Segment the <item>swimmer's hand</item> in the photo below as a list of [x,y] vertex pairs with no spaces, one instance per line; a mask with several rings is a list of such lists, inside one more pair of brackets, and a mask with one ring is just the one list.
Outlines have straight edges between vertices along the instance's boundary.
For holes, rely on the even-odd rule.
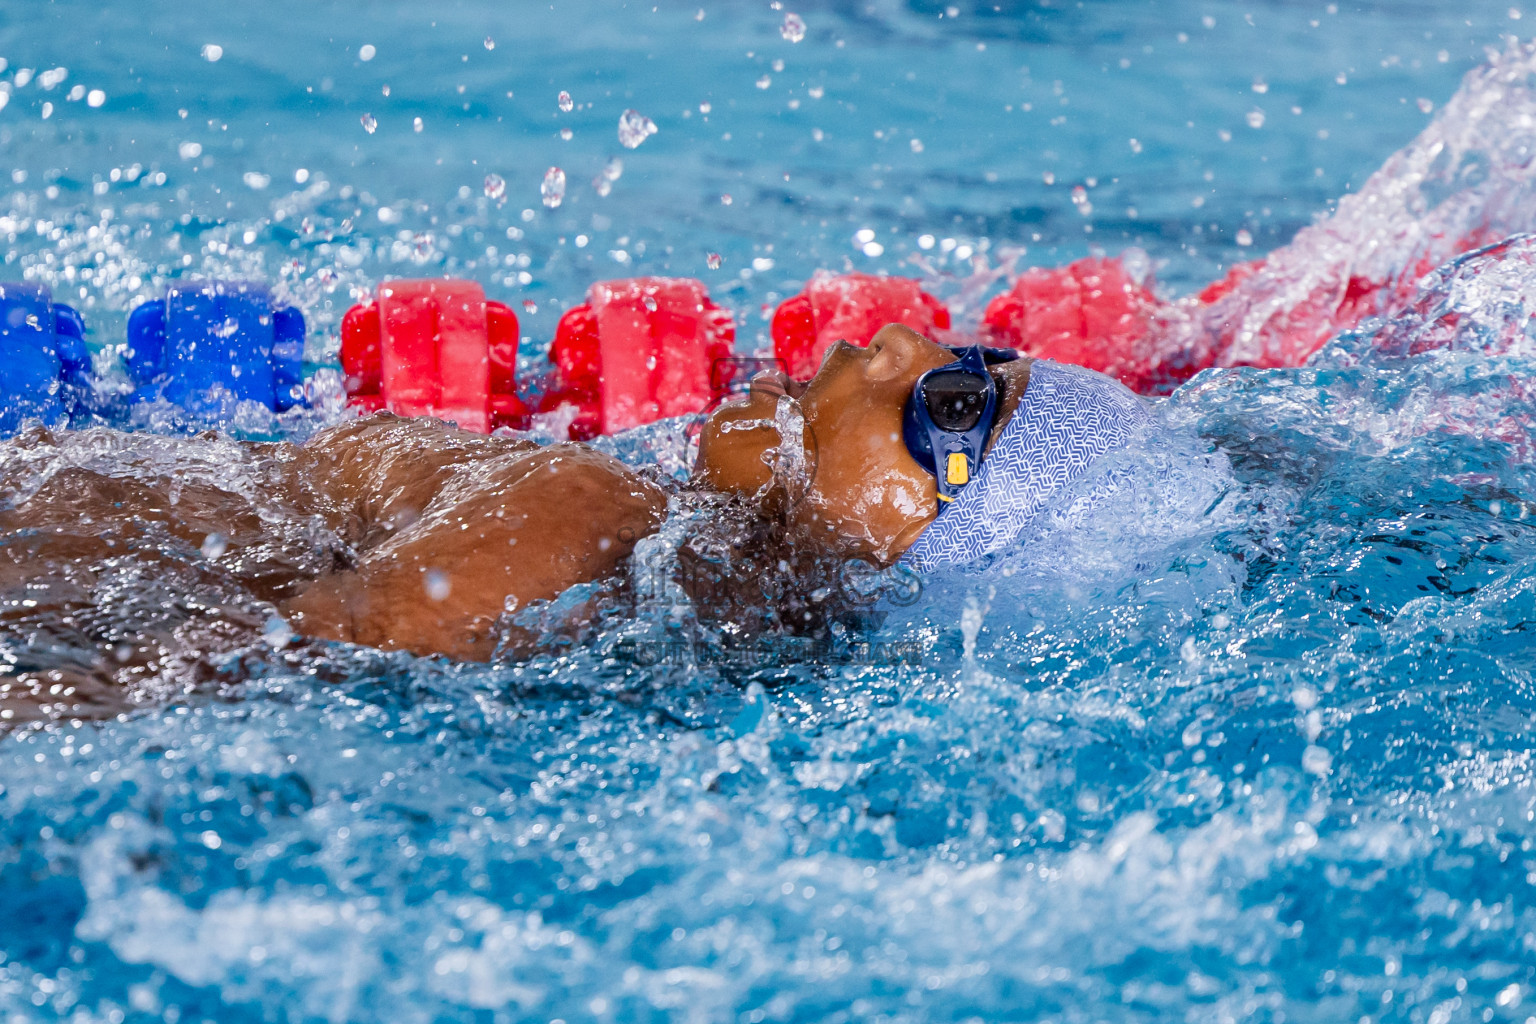
[[[319,579],[281,607],[295,631],[317,637],[471,660],[489,660],[503,634],[495,627],[502,613],[555,597],[568,587],[613,575],[639,539],[655,531],[666,509],[665,493],[614,459],[577,443],[537,447],[525,442],[471,435],[440,424],[379,417],[344,437],[321,435],[307,447],[319,473],[333,469],[338,501],[359,517],[363,549],[354,568]],[[402,451],[414,451],[413,458],[390,458]]]

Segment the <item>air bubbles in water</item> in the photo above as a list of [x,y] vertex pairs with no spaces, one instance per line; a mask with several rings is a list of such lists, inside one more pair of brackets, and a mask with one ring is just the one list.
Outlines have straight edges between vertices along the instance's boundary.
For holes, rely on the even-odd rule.
[[376,47],[371,44],[363,44],[358,51],[358,57],[360,61],[365,62],[371,61],[376,55]]
[[227,549],[227,540],[221,533],[213,532],[206,536],[200,547],[200,552],[204,558],[212,560],[220,557]]
[[487,51],[495,50],[495,41],[491,36],[487,36],[484,41],[484,46]]
[[487,198],[499,202],[504,198],[506,190],[506,184],[503,178],[495,173],[486,175],[484,182],[484,193]]
[[202,58],[211,63],[220,60],[223,54],[223,47],[217,44],[205,44],[200,51]]
[[566,189],[566,174],[560,167],[550,167],[544,176],[540,188],[543,204],[550,209],[559,207],[563,201]]
[[573,137],[573,130],[569,128],[562,128],[559,133],[559,137],[564,141],[570,141]]
[[806,25],[804,21],[797,13],[787,12],[780,28],[781,37],[792,43],[798,43],[804,39],[806,32]]
[[370,113],[365,113],[360,119],[361,124],[366,133],[373,134],[377,128],[377,119]]
[[1265,115],[1262,111],[1255,109],[1247,114],[1246,119],[1248,125],[1252,128],[1257,129],[1262,127],[1265,122]]
[[1253,245],[1253,235],[1246,229],[1241,229],[1236,233],[1235,240],[1237,245],[1244,247]]
[[1430,99],[1421,97],[1417,101],[1417,106],[1420,111],[1425,114],[1431,113],[1434,108],[1434,103]]
[[1077,208],[1079,213],[1085,216],[1092,215],[1093,207],[1090,201],[1085,187],[1078,185],[1073,188],[1071,195],[1072,202]]
[[522,303],[522,307],[525,313],[530,314],[536,314],[538,310],[538,306],[535,300],[531,299],[525,299]]
[[706,263],[710,270],[719,270],[723,264],[723,258],[721,254],[717,252],[709,252],[706,256]]
[[634,109],[626,109],[620,117],[618,127],[618,139],[624,147],[630,149],[636,148],[658,130],[654,122]]
[[558,93],[557,102],[559,109],[563,112],[570,112],[574,106],[573,100],[569,92],[563,90]]

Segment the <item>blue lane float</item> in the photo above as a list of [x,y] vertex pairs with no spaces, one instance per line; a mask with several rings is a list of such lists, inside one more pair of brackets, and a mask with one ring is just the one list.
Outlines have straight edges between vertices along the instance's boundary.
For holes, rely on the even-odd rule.
[[305,320],[297,308],[274,305],[269,288],[257,282],[189,282],[172,286],[163,299],[148,301],[135,308],[128,319],[125,361],[138,400],[163,400],[193,411],[212,411],[234,401],[253,401],[279,413],[300,403]]
[[0,283],[0,398],[0,435],[14,432],[25,419],[36,418],[52,426],[67,421],[82,396],[90,390],[90,357],[84,340],[85,326],[80,314],[70,306],[53,302],[48,286],[28,283]]

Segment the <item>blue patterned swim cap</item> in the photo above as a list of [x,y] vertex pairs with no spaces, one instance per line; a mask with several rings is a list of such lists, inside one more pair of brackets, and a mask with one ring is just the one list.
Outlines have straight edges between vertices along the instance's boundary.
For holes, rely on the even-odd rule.
[[1138,396],[1108,377],[1083,368],[1038,359],[1032,364],[1026,389],[1014,413],[981,464],[976,476],[923,532],[903,556],[903,561],[921,571],[964,564],[1008,546],[1037,515],[1055,494],[1082,476],[1100,456],[1126,445],[1146,432],[1152,420],[1147,406]]

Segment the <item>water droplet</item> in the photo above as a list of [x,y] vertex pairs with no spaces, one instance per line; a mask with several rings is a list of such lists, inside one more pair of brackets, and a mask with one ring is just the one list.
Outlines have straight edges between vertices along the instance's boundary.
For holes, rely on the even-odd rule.
[[733,203],[733,197],[729,194],[722,194],[720,198],[721,205],[729,206]]
[[365,132],[371,135],[377,130],[377,119],[370,113],[366,113],[361,117],[360,122]]
[[200,53],[203,59],[211,63],[220,60],[223,55],[223,47],[217,44],[205,44],[201,49]]
[[652,120],[633,109],[626,109],[620,117],[618,127],[618,138],[624,148],[635,149],[651,135],[656,133],[658,129]]
[[494,50],[496,45],[495,41],[492,36],[487,36],[484,41],[484,46],[487,51]]
[[275,649],[280,649],[287,646],[294,636],[294,632],[285,620],[278,615],[270,616],[264,625],[263,634],[265,642]]
[[1253,235],[1246,229],[1241,229],[1236,233],[1235,240],[1237,245],[1245,247],[1253,245]]
[[913,153],[920,153],[924,151],[924,145],[922,141],[917,138],[910,139],[910,148]]
[[806,32],[806,25],[804,21],[797,13],[787,12],[780,28],[781,36],[786,40],[792,43],[798,43],[804,39]]
[[104,91],[100,89],[94,89],[89,91],[86,98],[88,106],[94,108],[99,108],[106,102],[106,95]]
[[559,133],[560,138],[564,141],[570,141],[573,137],[573,130],[569,128],[562,128]]
[[1055,183],[1055,174],[1051,171],[1045,171],[1042,175],[1042,180],[1044,184],[1051,185]]
[[772,81],[771,76],[765,74],[756,80],[755,84],[758,89],[765,90],[770,87]]
[[433,602],[440,602],[446,599],[451,592],[451,584],[446,574],[440,570],[432,569],[425,574],[424,583],[427,595]]
[[359,60],[363,62],[371,61],[376,55],[376,47],[371,44],[364,44],[359,48],[358,55]]
[[560,167],[550,167],[545,174],[540,187],[543,204],[551,209],[559,207],[563,201],[566,189],[566,174]]
[[1417,106],[1420,111],[1425,114],[1431,113],[1434,108],[1434,103],[1430,99],[1421,97],[1417,101]]
[[1257,129],[1262,127],[1265,122],[1265,114],[1259,110],[1253,110],[1247,114],[1246,119],[1248,125],[1252,128]]
[[504,198],[506,190],[506,184],[503,178],[493,173],[485,176],[483,187],[485,196],[494,201],[500,201]]
[[1258,94],[1267,94],[1269,87],[1266,82],[1261,79],[1255,79],[1252,84],[1252,91]]
[[568,91],[563,90],[558,93],[557,102],[559,109],[563,112],[569,112],[573,110],[574,104],[573,100]]
[[609,160],[600,173],[593,181],[593,187],[600,196],[608,196],[612,190],[612,183],[618,180],[623,172],[623,163],[620,158],[614,157]]
[[824,86],[820,85],[816,85],[808,88],[807,93],[810,98],[819,100],[824,96],[825,92]]
[[710,270],[719,270],[723,264],[723,258],[721,254],[716,252],[709,252],[706,256],[706,263]]
[[1079,213],[1086,217],[1093,213],[1093,206],[1089,200],[1086,188],[1080,185],[1072,188],[1071,199]]
[[423,119],[419,116],[414,118],[413,123],[413,130],[417,133],[422,132],[424,127]]
[[1131,138],[1128,142],[1133,153],[1141,153],[1143,149],[1141,142],[1135,138]]

